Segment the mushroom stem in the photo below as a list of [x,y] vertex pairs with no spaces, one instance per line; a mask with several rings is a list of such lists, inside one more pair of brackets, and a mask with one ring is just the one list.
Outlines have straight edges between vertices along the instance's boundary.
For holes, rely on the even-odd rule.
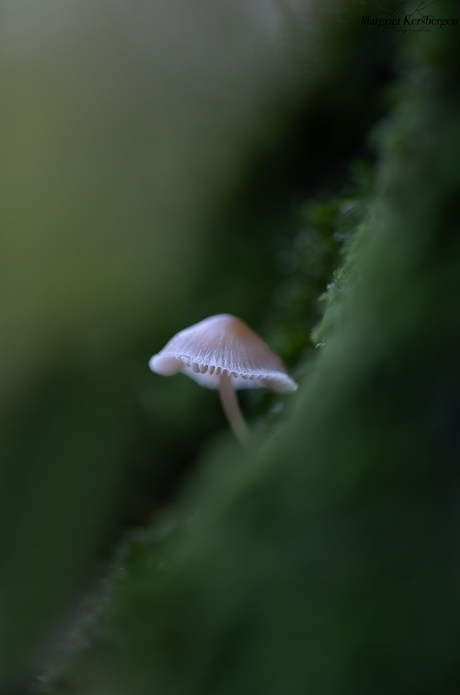
[[250,442],[250,436],[247,424],[244,418],[239,405],[237,396],[229,375],[223,372],[220,377],[219,386],[219,393],[224,411],[232,429],[238,439],[244,446],[248,446]]

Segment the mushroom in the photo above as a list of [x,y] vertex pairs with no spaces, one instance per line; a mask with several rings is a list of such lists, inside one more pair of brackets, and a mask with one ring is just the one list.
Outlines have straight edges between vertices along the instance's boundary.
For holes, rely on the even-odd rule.
[[262,387],[266,387],[278,392],[295,391],[298,385],[289,377],[285,366],[281,360],[247,324],[236,317],[226,314],[220,314],[208,318],[176,334],[159,353],[153,356],[149,362],[150,370],[166,376],[181,372],[192,378],[201,385],[211,389],[218,389],[224,411],[235,434],[243,444],[247,444],[249,440],[248,428],[239,406],[235,390]]

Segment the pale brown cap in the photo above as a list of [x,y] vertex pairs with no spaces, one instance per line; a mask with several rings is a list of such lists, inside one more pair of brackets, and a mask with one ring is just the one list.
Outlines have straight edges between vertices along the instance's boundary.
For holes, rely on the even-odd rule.
[[176,334],[161,351],[150,359],[149,364],[151,370],[162,375],[170,375],[181,372],[192,378],[204,387],[218,389],[221,373],[229,374],[234,389],[266,387],[278,392],[297,390],[297,385],[288,375],[286,367],[281,360],[245,322],[229,314],[220,314],[206,319]]

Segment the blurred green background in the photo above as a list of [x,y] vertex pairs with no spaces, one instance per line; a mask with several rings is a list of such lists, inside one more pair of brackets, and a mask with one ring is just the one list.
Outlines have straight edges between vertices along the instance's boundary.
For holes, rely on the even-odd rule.
[[[358,692],[297,667],[314,644],[315,619],[306,641],[300,628],[316,598],[293,557],[308,547],[313,557],[330,542],[328,572],[336,572],[335,494],[350,503],[353,476],[380,475],[397,450],[409,451],[420,437],[402,384],[435,411],[426,421],[452,423],[456,399],[426,394],[423,358],[435,374],[436,359],[419,351],[414,373],[395,358],[402,344],[421,346],[422,327],[435,321],[434,297],[445,306],[436,337],[454,371],[455,337],[449,338],[457,290],[454,279],[443,301],[440,278],[448,271],[418,244],[455,223],[443,192],[457,190],[457,28],[400,34],[362,25],[362,15],[382,9],[372,2],[153,0],[149,2],[4,0],[1,9],[0,73],[2,88],[1,298],[3,329],[0,365],[1,432],[0,495],[0,680],[7,694],[26,693],[39,675],[45,692],[122,693],[262,692],[302,692]],[[225,311],[245,319],[281,355],[308,395],[283,397],[263,391],[242,393],[240,400],[263,453],[249,461],[231,442],[217,396],[183,376],[165,380],[148,372],[148,360],[174,333],[208,316]],[[296,489],[276,477],[284,462],[301,490],[304,457],[323,462],[334,480],[334,437],[344,461],[368,461],[373,446],[376,473],[360,464],[328,494],[325,480],[308,470],[318,498],[296,499]],[[279,631],[263,626],[274,615],[258,607],[241,661],[237,647],[246,629],[238,619],[263,574],[273,578],[264,598],[277,608],[279,596],[293,593],[297,600],[278,616]],[[336,586],[330,588],[339,608],[329,617],[331,642],[317,657],[325,670],[330,649],[352,682],[353,658],[345,655],[347,614]],[[357,549],[369,520],[366,514],[349,529],[351,594],[378,582]],[[179,537],[165,553],[181,558],[167,589],[156,589],[158,548],[175,528]],[[367,379],[366,364],[382,356],[382,374],[389,373],[389,393],[373,413],[369,405],[385,377]],[[91,629],[113,600],[115,616],[91,653]],[[370,658],[361,673],[364,691],[374,693],[380,666]],[[331,365],[317,375],[318,346],[328,346],[338,330]],[[264,518],[277,487],[290,514]],[[384,425],[402,398],[401,427],[386,440]],[[203,621],[202,640],[210,662],[194,653],[194,627]],[[269,562],[286,543],[286,578]],[[454,4],[436,2],[436,16],[456,16]],[[228,572],[237,586],[233,603],[224,591]],[[379,501],[383,520],[396,500],[391,495]],[[377,122],[401,118],[385,138]],[[433,677],[433,691],[418,684],[398,692],[440,692]],[[423,519],[422,504],[412,499],[413,519]],[[398,496],[406,489],[398,478],[387,486]],[[352,310],[340,306],[349,285]],[[367,412],[370,421],[366,436],[358,425]],[[313,445],[304,436],[316,426],[319,434]],[[391,545],[399,529],[385,526]],[[228,548],[228,567],[215,549]],[[449,445],[456,452],[458,440],[449,429]],[[90,651],[72,666],[73,652]],[[430,145],[440,160],[423,158]],[[174,673],[184,657],[183,682]],[[422,195],[423,211],[408,204]],[[257,496],[253,513],[243,500]],[[415,184],[401,193],[407,175]],[[381,297],[400,282],[391,299]],[[230,674],[249,673],[247,683]],[[448,122],[452,137],[440,137]],[[377,639],[381,653],[392,648]],[[338,412],[327,410],[336,397]],[[319,537],[307,536],[312,523]],[[214,641],[223,654],[212,655]]]

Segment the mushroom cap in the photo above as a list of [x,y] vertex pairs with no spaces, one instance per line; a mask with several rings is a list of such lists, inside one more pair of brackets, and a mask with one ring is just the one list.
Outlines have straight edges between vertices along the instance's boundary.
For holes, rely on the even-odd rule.
[[245,322],[229,314],[220,314],[208,318],[176,334],[161,351],[150,359],[149,364],[151,370],[165,376],[181,372],[192,378],[201,385],[213,389],[218,389],[221,374],[226,372],[231,378],[232,384],[235,389],[266,387],[278,392],[297,390],[297,384],[289,377],[285,366],[281,360]]

